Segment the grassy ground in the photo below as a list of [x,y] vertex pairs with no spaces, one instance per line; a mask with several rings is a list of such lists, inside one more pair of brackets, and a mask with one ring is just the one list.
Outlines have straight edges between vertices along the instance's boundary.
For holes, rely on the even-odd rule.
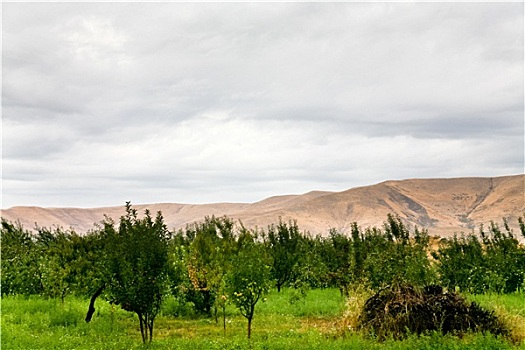
[[507,294],[508,295],[496,294],[470,295],[469,294],[468,299],[476,302],[485,308],[494,311],[505,323],[511,330],[517,342],[525,343],[525,295],[524,291],[519,293]]
[[[1,328],[1,349],[190,349],[194,350],[203,349],[525,349],[525,342],[515,344],[487,335],[469,335],[461,339],[436,334],[420,337],[412,337],[403,341],[388,341],[380,343],[352,330],[352,325],[359,302],[359,297],[348,300],[341,297],[338,290],[311,290],[304,299],[294,291],[272,292],[264,303],[259,303],[254,317],[252,339],[246,340],[246,321],[232,306],[226,309],[226,333],[222,325],[222,313],[218,314],[218,323],[212,318],[198,317],[174,300],[167,300],[160,316],[156,319],[153,344],[146,346],[142,345],[136,316],[101,300],[97,300],[97,310],[90,324],[83,322],[89,301],[71,297],[62,304],[59,300],[47,300],[40,298],[7,297],[2,299]],[[524,294],[515,294],[508,296],[468,296],[474,300],[503,314],[505,319],[515,323],[525,321]]]

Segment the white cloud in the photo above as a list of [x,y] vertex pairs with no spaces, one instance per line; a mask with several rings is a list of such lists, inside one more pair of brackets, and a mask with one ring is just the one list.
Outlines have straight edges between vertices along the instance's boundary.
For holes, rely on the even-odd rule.
[[517,3],[267,3],[5,3],[3,29],[3,205],[117,205],[128,199],[134,202],[183,201],[188,202],[253,201],[275,194],[304,192],[315,189],[338,190],[394,178],[454,176],[492,176],[523,172],[523,4]]

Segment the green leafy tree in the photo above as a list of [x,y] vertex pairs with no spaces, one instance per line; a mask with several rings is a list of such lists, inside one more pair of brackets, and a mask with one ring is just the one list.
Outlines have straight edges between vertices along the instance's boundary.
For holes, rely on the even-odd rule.
[[188,290],[193,287],[188,275],[187,263],[188,259],[189,243],[181,232],[178,232],[175,236],[169,243],[169,258],[168,281],[170,291],[173,297],[176,298],[181,307],[175,311],[174,316],[176,316],[185,311],[185,307],[188,300]]
[[68,294],[72,293],[83,296],[92,293],[93,285],[100,284],[94,277],[100,275],[99,261],[102,249],[96,232],[81,236],[71,230],[64,230],[58,227],[52,229],[37,227],[34,233],[24,230],[20,224],[12,224],[2,219],[2,293],[7,294],[37,294],[48,297],[64,299]]
[[267,255],[263,245],[256,241],[257,234],[246,230],[242,230],[238,239],[238,252],[233,256],[232,263],[232,268],[226,279],[226,284],[231,300],[248,322],[247,329],[247,337],[251,338],[252,321],[254,316],[256,304],[260,301],[262,297],[268,293],[271,283],[271,273],[270,260]]
[[168,249],[169,233],[164,223],[162,213],[158,212],[154,221],[147,209],[144,218],[139,219],[136,211],[128,201],[126,205],[126,215],[121,217],[118,229],[114,228],[111,221],[105,223],[105,233],[108,240],[106,253],[108,254],[108,291],[113,301],[121,305],[123,309],[136,313],[139,319],[141,333],[143,342],[151,342],[153,335],[154,321],[160,309],[162,301],[167,289],[168,261]]
[[351,251],[352,253],[351,255],[350,268],[352,272],[352,279],[354,283],[359,283],[363,282],[364,277],[365,273],[364,268],[364,262],[366,261],[368,250],[365,240],[365,236],[362,234],[361,230],[355,221],[351,226],[351,237],[352,241],[351,245],[352,247]]
[[439,247],[437,251],[431,254],[437,260],[438,271],[442,285],[453,288],[459,287],[462,290],[478,293],[483,293],[483,283],[486,262],[484,258],[482,245],[478,238],[474,235],[460,236],[455,235],[449,239],[442,239]]
[[349,286],[352,278],[351,271],[352,247],[351,239],[346,235],[340,232],[335,229],[331,229],[328,236],[323,243],[321,256],[322,256],[328,271],[326,277],[328,285],[339,288],[341,295],[347,295]]
[[102,257],[106,255],[106,248],[107,240],[105,237],[104,230],[99,227],[97,227],[83,236],[73,236],[73,250],[76,255],[72,267],[76,276],[75,281],[75,293],[84,296],[90,296],[106,282],[108,274],[107,265],[107,260]]
[[427,231],[419,231],[416,227],[413,236],[399,217],[389,214],[383,230],[371,229],[366,230],[363,241],[365,253],[363,275],[369,286],[375,289],[395,283],[406,283],[417,286],[423,286],[430,283],[435,282],[436,278],[433,270],[430,265],[429,254],[429,240]]
[[232,220],[226,217],[206,217],[204,221],[200,223],[196,223],[186,229],[186,235],[190,241],[187,253],[185,256],[188,275],[188,279],[191,283],[184,288],[187,300],[193,302],[197,311],[210,316],[212,308],[215,308],[215,316],[217,316],[217,311],[218,307],[222,307],[221,302],[217,300],[223,284],[224,277],[230,266],[230,259],[235,239],[234,236],[234,224]]
[[1,295],[21,294],[25,295],[38,294],[42,293],[43,288],[41,281],[38,262],[39,252],[38,248],[30,232],[24,229],[20,223],[12,223],[7,221],[2,218],[1,223],[1,264],[2,268],[1,275]]
[[79,244],[83,239],[73,231],[66,231],[59,227],[52,229],[43,227],[37,229],[37,244],[41,253],[38,258],[41,281],[43,289],[42,294],[48,297],[55,298],[60,298],[63,302],[65,297],[69,294],[75,291],[81,276],[77,269],[82,258],[78,251]]
[[323,238],[320,236],[313,237],[309,235],[304,235],[302,242],[302,250],[301,263],[296,267],[297,277],[292,286],[296,289],[300,291],[302,295],[305,295],[308,289],[313,288],[322,288],[327,286],[327,281],[326,277],[328,273],[328,269],[323,258],[322,249],[322,244]]
[[[511,293],[516,291],[523,286],[525,275],[525,247],[521,245],[510,228],[506,219],[503,219],[503,230],[499,225],[491,221],[486,233],[483,226],[480,227],[480,234],[482,238],[484,246],[484,251],[486,258],[487,275],[494,277],[487,282],[488,288],[496,292]],[[499,283],[494,283],[494,281],[499,281]]]
[[[475,293],[496,292],[511,293],[522,287],[525,279],[525,249],[515,237],[507,222],[504,219],[504,231],[495,223],[491,222],[487,231],[484,226],[480,226],[479,236],[472,233],[467,235],[455,236],[449,239],[442,239],[438,250],[432,254],[437,261],[437,269],[443,284],[451,288],[459,287],[461,289]],[[525,231],[520,231],[525,238]],[[521,225],[523,219],[519,219]]]
[[283,286],[287,284],[293,285],[298,279],[304,257],[302,248],[303,238],[300,232],[296,221],[289,221],[288,224],[284,222],[280,218],[278,226],[273,225],[269,226],[266,238],[266,243],[268,252],[272,260],[272,272],[278,292]]

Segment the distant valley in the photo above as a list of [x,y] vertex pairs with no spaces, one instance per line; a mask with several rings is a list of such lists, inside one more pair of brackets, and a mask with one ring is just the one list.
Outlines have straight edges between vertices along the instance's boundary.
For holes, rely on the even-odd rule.
[[[301,230],[308,231],[312,234],[326,235],[331,227],[346,233],[354,221],[364,228],[383,225],[388,213],[395,213],[411,227],[427,228],[431,235],[447,237],[460,232],[470,232],[481,224],[486,224],[493,220],[501,225],[503,217],[508,218],[511,227],[518,233],[517,217],[525,215],[525,175],[509,176],[488,178],[478,177],[442,179],[413,179],[397,181],[388,181],[373,185],[354,188],[340,192],[313,191],[302,195],[285,195],[272,197],[253,203],[182,204],[170,203],[142,204],[132,204],[141,214],[147,207],[152,212],[162,211],[166,223],[170,229],[184,228],[188,224],[201,220],[206,216],[227,216],[236,220],[241,220],[246,227],[256,227],[265,228],[272,223],[277,223],[280,217],[284,220],[296,219]],[[77,233],[84,233],[94,228],[94,224],[103,220],[105,214],[117,221],[124,212],[124,202],[118,206],[99,208],[62,208],[14,207],[1,211],[1,216],[10,221],[19,221],[27,229],[33,229],[35,225],[48,227],[57,226],[74,229]]]

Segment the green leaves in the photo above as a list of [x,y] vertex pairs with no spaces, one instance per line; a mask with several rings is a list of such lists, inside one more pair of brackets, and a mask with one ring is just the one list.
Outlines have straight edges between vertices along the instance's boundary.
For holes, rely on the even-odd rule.
[[100,254],[100,246],[96,244],[95,235],[80,236],[71,230],[64,230],[58,226],[52,229],[36,227],[36,234],[32,234],[26,231],[19,225],[14,225],[3,220],[1,232],[2,236],[2,294],[39,294],[49,297],[62,299],[70,293],[87,294],[98,271],[95,261],[95,256]]
[[[24,230],[20,225],[1,221],[2,294],[38,294],[61,299],[69,293],[91,295],[105,284],[105,297],[138,315],[144,341],[152,337],[153,323],[170,284],[172,293],[184,304],[210,316],[213,308],[217,319],[217,310],[222,309],[224,320],[226,303],[234,304],[248,320],[248,333],[257,303],[267,294],[272,285],[282,286],[287,285],[296,289],[293,301],[299,300],[312,287],[337,286],[344,293],[353,285],[363,285],[374,290],[389,284],[402,283],[423,286],[429,283],[440,283],[452,289],[456,287],[476,293],[491,291],[509,293],[525,287],[525,247],[519,243],[504,220],[503,229],[494,223],[480,228],[479,233],[441,240],[439,249],[431,252],[427,230],[409,230],[398,216],[389,215],[381,228],[362,229],[354,222],[349,234],[332,229],[327,237],[313,236],[300,232],[295,220],[269,226],[267,233],[261,230],[249,230],[226,217],[209,217],[173,234],[167,230],[160,212],[154,217],[147,209],[143,217],[127,202],[126,213],[117,223],[107,216],[98,228],[83,237],[70,230],[37,228],[36,235]],[[525,236],[525,225],[520,217],[520,229]]]
[[251,334],[251,321],[255,312],[255,306],[261,298],[268,293],[271,283],[271,274],[270,261],[265,250],[263,245],[255,241],[256,234],[245,230],[240,234],[239,241],[239,249],[232,259],[232,268],[226,278],[226,287],[233,302],[237,307],[243,316],[248,319],[248,339]]
[[162,300],[167,291],[168,261],[168,241],[170,237],[161,213],[158,213],[154,221],[147,209],[143,218],[139,219],[136,210],[127,202],[126,207],[126,215],[120,218],[119,229],[115,230],[111,222],[105,222],[105,237],[107,241],[106,249],[108,278],[108,291],[112,299],[121,305],[123,309],[137,313],[139,319],[142,338],[145,343],[148,338],[151,342],[154,320],[160,309]]
[[224,283],[224,276],[229,269],[231,264],[230,259],[235,248],[234,227],[233,221],[226,217],[217,218],[213,216],[205,218],[204,222],[191,225],[186,228],[186,235],[188,242],[187,252],[180,262],[185,264],[186,272],[186,276],[179,278],[184,290],[183,296],[188,301],[194,304],[197,312],[210,315],[212,307],[222,306],[220,301],[217,301],[217,297],[221,294]]
[[326,278],[329,285],[338,286],[343,294],[347,294],[348,290],[351,285],[363,284],[371,288],[376,289],[394,282],[404,282],[422,286],[435,280],[435,275],[428,256],[429,246],[428,232],[415,229],[413,236],[398,216],[390,215],[382,228],[369,228],[362,230],[357,223],[352,223],[350,235],[345,234],[332,229],[329,236],[318,244],[321,256],[327,269]]
[[1,256],[2,270],[1,277],[2,295],[17,294],[21,294],[28,295],[41,293],[42,289],[38,262],[37,258],[39,254],[37,246],[29,232],[25,230],[19,223],[15,224],[10,223],[2,219],[1,224]]
[[523,287],[525,276],[525,247],[519,243],[504,220],[504,231],[492,221],[487,231],[484,227],[480,225],[479,236],[473,234],[458,236],[442,241],[438,250],[432,255],[438,262],[438,271],[443,284],[451,288],[459,287],[460,289],[475,293],[496,292],[511,293]]
[[303,236],[300,232],[296,221],[289,221],[288,224],[280,219],[277,226],[273,225],[269,226],[266,238],[266,248],[272,259],[271,263],[272,269],[272,275],[275,280],[278,291],[286,284],[294,284],[300,277],[301,264],[302,266],[306,252],[303,245],[304,240]]

